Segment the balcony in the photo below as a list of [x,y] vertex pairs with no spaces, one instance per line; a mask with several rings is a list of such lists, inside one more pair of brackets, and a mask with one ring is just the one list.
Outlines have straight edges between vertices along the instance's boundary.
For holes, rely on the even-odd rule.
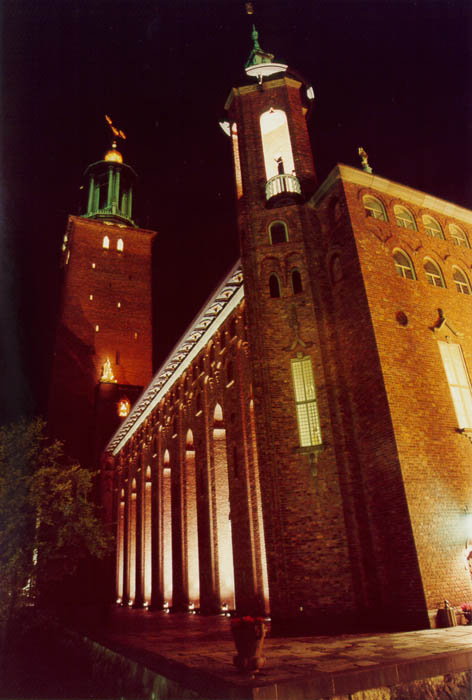
[[299,181],[295,174],[281,173],[274,176],[268,180],[265,187],[266,201],[276,205],[285,204],[287,199],[291,200],[298,199],[301,195],[301,189]]

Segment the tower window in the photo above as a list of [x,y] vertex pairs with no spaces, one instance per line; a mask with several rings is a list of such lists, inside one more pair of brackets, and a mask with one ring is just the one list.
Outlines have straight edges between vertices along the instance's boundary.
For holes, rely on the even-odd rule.
[[416,277],[413,264],[411,260],[408,255],[404,252],[400,250],[396,250],[393,254],[395,265],[396,270],[398,275],[403,278],[415,280]]
[[134,332],[134,340],[137,340],[138,338],[138,332]]
[[102,247],[105,249],[109,249],[110,245],[110,240],[108,236],[106,234],[103,239]]
[[281,295],[280,284],[278,276],[275,274],[271,274],[269,280],[269,289],[270,297],[275,298],[279,298]]
[[281,173],[294,173],[294,164],[290,137],[286,115],[284,111],[271,109],[260,116],[260,125],[262,138],[265,167],[267,180]]
[[472,293],[471,290],[470,283],[465,273],[461,269],[456,266],[452,267],[453,273],[453,278],[456,288],[459,293],[470,295]]
[[425,229],[428,236],[433,238],[444,239],[444,234],[440,225],[435,219],[425,214],[422,218]]
[[99,326],[98,323],[95,327],[95,332],[99,332]]
[[387,221],[387,217],[385,209],[383,205],[380,200],[371,196],[364,196],[363,201],[364,206],[366,213],[366,215],[374,218],[380,220]]
[[123,418],[127,417],[130,411],[130,401],[125,397],[121,399],[120,399],[118,403],[117,409],[118,415],[119,417]]
[[295,270],[292,271],[291,276],[292,289],[294,294],[298,294],[302,292],[303,290],[302,280],[301,275],[299,271],[295,269]]
[[287,228],[284,222],[277,221],[271,223],[269,227],[269,239],[271,244],[273,245],[281,243],[284,243],[288,241],[288,235]]
[[472,428],[472,390],[470,380],[465,363],[461,347],[457,344],[449,343],[443,341],[439,341],[439,347],[450,390],[459,426],[459,428]]
[[96,264],[93,262],[91,265],[92,269],[96,269]]
[[311,358],[308,356],[291,359],[291,368],[295,399],[296,411],[299,434],[300,446],[304,447],[322,444],[321,432],[312,364]]
[[89,300],[92,301],[93,301],[94,297],[93,294],[90,294],[89,296]]
[[454,225],[450,225],[450,231],[451,235],[454,245],[463,247],[470,248],[470,244],[466,235],[458,226]]
[[117,308],[121,308],[121,302],[117,302]]
[[424,268],[426,275],[427,280],[430,285],[438,287],[446,287],[442,272],[439,266],[435,262],[430,259],[425,259],[424,264]]
[[119,252],[123,252],[124,248],[124,244],[123,239],[119,238],[117,242],[117,251]]
[[398,226],[416,231],[417,229],[416,222],[413,215],[409,210],[404,207],[398,205],[394,207],[395,216]]

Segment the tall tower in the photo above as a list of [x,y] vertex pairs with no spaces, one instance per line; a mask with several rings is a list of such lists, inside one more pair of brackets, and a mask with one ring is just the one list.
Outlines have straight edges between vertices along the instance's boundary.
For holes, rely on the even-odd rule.
[[[102,160],[92,164],[84,171],[87,182],[87,208],[83,216],[70,216],[62,246],[63,283],[49,401],[49,424],[51,433],[65,441],[68,454],[80,460],[84,466],[95,466],[102,448],[152,375],[152,330],[151,247],[155,232],[138,228],[132,218],[132,202],[136,173],[126,164],[114,141]],[[114,132],[124,137],[123,132]]]
[[233,147],[241,253],[247,309],[263,512],[268,568],[271,614],[282,623],[289,621],[292,630],[297,621],[320,620],[341,605],[346,612],[353,608],[351,571],[343,513],[343,505],[329,412],[329,402],[320,337],[323,324],[317,299],[316,276],[309,253],[315,222],[307,201],[316,189],[316,178],[306,121],[314,96],[312,88],[296,73],[260,48],[257,31],[253,28],[253,47],[247,63],[245,84],[232,90],[226,104],[229,120],[222,125],[231,138]]

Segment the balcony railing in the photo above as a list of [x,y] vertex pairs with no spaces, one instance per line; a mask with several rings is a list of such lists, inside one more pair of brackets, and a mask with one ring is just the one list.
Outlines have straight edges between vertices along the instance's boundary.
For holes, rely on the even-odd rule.
[[267,182],[265,188],[267,202],[273,197],[282,194],[290,194],[301,195],[301,189],[299,181],[295,175],[286,173],[282,173],[272,177]]

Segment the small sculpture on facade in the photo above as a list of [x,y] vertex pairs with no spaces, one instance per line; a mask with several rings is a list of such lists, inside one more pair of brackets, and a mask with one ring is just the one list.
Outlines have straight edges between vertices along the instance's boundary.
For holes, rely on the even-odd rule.
[[358,153],[361,158],[361,163],[362,169],[366,172],[370,174],[372,173],[372,169],[369,164],[368,161],[368,155],[365,150],[361,147],[358,147]]

